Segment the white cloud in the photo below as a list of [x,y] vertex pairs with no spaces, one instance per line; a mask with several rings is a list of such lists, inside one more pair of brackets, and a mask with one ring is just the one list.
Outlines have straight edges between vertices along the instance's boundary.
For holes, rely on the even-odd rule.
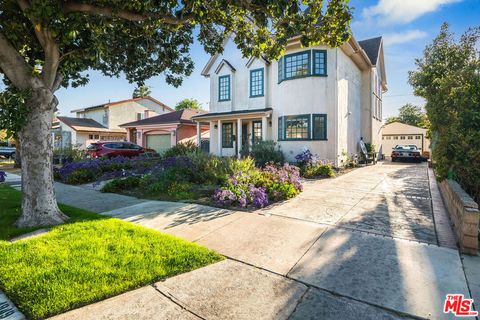
[[410,30],[403,32],[392,33],[388,33],[383,35],[383,41],[386,46],[404,43],[414,40],[426,37],[427,33],[423,31],[416,29],[414,30]]
[[362,14],[367,18],[379,17],[383,19],[384,24],[403,23],[408,23],[427,13],[437,11],[441,6],[445,5],[462,1],[463,0],[379,0],[377,5],[364,8]]

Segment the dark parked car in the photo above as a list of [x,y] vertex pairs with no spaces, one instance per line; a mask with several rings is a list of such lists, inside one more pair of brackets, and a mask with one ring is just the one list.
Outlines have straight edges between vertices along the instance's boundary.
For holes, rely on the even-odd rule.
[[398,160],[411,160],[417,162],[421,162],[422,158],[421,153],[415,145],[396,145],[393,149],[391,156],[392,162],[394,162]]
[[87,148],[87,155],[93,158],[104,157],[112,158],[117,156],[132,157],[138,156],[144,154],[148,154],[154,152],[153,150],[147,149],[135,144],[128,142],[122,142],[114,141],[112,142],[98,142],[90,144]]
[[8,159],[12,159],[16,157],[15,156],[16,148],[12,147],[0,147],[0,157],[4,157]]

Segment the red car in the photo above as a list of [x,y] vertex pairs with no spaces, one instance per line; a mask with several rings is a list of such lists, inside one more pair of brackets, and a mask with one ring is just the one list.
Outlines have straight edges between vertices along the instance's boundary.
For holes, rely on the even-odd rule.
[[138,156],[145,153],[150,151],[140,146],[129,142],[122,142],[114,141],[112,142],[99,142],[93,143],[88,146],[86,151],[87,155],[93,158],[104,157],[112,158],[117,156],[132,157]]

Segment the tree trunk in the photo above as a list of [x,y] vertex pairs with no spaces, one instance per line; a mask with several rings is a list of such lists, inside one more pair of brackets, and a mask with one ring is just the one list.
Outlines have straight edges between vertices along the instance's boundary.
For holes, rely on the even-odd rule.
[[20,142],[18,138],[16,138],[15,141],[15,146],[16,150],[14,160],[14,168],[21,168],[21,155]]
[[18,134],[20,142],[22,167],[21,165],[22,179],[22,214],[15,224],[19,227],[41,226],[59,224],[65,221],[68,217],[61,213],[57,205],[54,188],[53,171],[53,151],[51,133],[51,129],[54,110],[57,104],[57,100],[53,94],[48,90],[44,88],[38,88],[33,90],[32,95],[26,103],[30,111],[27,116],[26,124]]

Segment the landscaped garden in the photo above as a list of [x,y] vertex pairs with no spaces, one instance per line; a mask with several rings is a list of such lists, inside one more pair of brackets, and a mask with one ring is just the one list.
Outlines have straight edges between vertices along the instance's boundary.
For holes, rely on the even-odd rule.
[[311,152],[307,150],[298,155],[296,165],[284,163],[282,154],[270,140],[256,145],[250,154],[240,159],[229,157],[219,157],[202,152],[193,144],[180,144],[168,150],[159,158],[125,158],[119,157],[111,159],[87,159],[66,164],[62,167],[55,170],[55,178],[65,183],[76,184],[90,183],[97,184],[105,182],[101,190],[105,192],[120,193],[143,198],[176,201],[187,201],[225,207],[248,208],[262,208],[272,203],[293,198],[303,190],[301,176],[307,178],[330,177],[334,175],[333,166],[329,163],[317,160]]
[[41,319],[115,295],[181,273],[189,271],[222,260],[222,256],[208,249],[181,239],[130,223],[67,206],[60,205],[62,211],[70,217],[69,223],[53,227],[46,234],[28,239],[12,242],[3,241],[20,234],[29,232],[34,229],[17,229],[13,224],[20,214],[21,193],[8,186],[0,185],[0,247],[0,288],[28,318]]

